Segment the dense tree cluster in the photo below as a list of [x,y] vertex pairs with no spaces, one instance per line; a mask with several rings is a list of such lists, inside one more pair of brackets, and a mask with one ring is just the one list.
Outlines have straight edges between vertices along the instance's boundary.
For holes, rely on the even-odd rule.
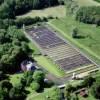
[[5,30],[6,29],[0,29],[0,70],[4,72],[14,72],[18,70],[19,69],[18,66],[20,65],[21,61],[22,61],[28,57],[28,55],[31,51],[28,46],[27,43],[28,41],[25,37],[22,31],[17,29],[15,26],[13,26],[9,27],[9,28]]
[[33,90],[38,91],[40,91],[44,88],[45,84],[44,86],[45,82],[44,83],[45,74],[41,71],[35,71],[33,74],[33,71],[27,71],[29,72],[25,72],[24,75],[21,80],[21,84],[24,86],[30,86]]
[[64,5],[65,1],[66,0],[58,0],[59,4]]
[[92,24],[100,25],[100,6],[93,6],[89,7],[81,7],[78,11],[76,15],[76,20],[78,20],[85,23]]
[[[4,80],[0,81],[0,100],[27,100],[25,99],[30,92],[25,88],[29,87],[33,88],[31,89],[37,92],[42,92],[44,88],[47,88],[44,86],[48,85],[46,81],[44,81],[45,77],[45,75],[43,71],[39,70],[35,70],[33,73],[33,71],[29,71],[25,72],[21,78],[19,78],[19,82],[15,84],[13,84],[8,80]],[[61,100],[61,94],[60,89],[59,89],[55,86],[53,87],[51,87],[52,92],[49,97],[49,93],[46,98],[49,99],[47,98],[54,100]]]
[[26,17],[24,18],[20,18],[15,20],[14,23],[18,28],[22,27],[24,24],[25,26],[35,24],[41,22],[47,22],[48,20],[48,18],[44,17],[43,18],[37,17],[32,18],[30,17]]
[[25,87],[24,87],[20,84],[13,86],[11,82],[7,80],[4,80],[0,82],[0,100],[15,100],[13,99],[18,100],[24,100],[27,94],[26,93]]
[[[37,91],[42,88],[44,88],[42,86],[44,83],[45,74],[41,71],[35,71],[33,74],[33,71],[27,71],[29,72],[25,72],[22,78],[19,79],[19,83],[18,83],[14,85],[12,85],[12,83],[8,80],[4,80],[4,78],[1,82],[0,80],[0,100],[15,100],[13,99],[18,100],[24,100],[28,92],[28,91],[25,90],[25,87],[30,86],[31,86],[32,89],[36,91]],[[2,74],[1,72],[0,75]]]
[[100,2],[100,0],[93,0],[99,2]]
[[1,0],[0,3],[1,4],[0,7],[0,18],[4,18],[2,19],[9,18],[15,18],[16,15],[22,14],[32,9],[40,9],[46,7],[53,6],[59,4],[58,0],[3,0],[5,1]]
[[100,99],[100,76],[100,72],[98,73],[99,75],[97,78],[96,76],[96,80],[91,87],[91,93],[96,99]]

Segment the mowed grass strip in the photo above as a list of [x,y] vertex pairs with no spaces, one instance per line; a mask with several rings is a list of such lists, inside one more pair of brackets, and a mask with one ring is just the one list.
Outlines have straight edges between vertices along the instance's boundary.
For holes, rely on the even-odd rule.
[[48,71],[54,75],[58,77],[63,77],[65,74],[65,72],[59,68],[56,64],[52,63],[54,62],[52,61],[48,58],[43,56],[36,56],[34,59],[36,60],[39,65],[40,65]]
[[[68,40],[73,44],[80,48],[82,51],[82,49],[84,50],[91,55],[96,58],[100,61],[100,51],[99,53],[100,49],[100,37],[98,36],[100,32],[100,28],[98,27],[93,26],[95,25],[89,25],[82,23],[80,23],[74,20],[71,16],[67,16],[66,18],[53,20],[52,22],[49,22],[49,26],[50,25],[55,29],[60,32],[58,33],[63,37]],[[79,39],[73,39],[71,35],[72,31],[72,30],[75,26],[76,27],[79,29],[79,33],[81,36],[85,36],[85,38]]]

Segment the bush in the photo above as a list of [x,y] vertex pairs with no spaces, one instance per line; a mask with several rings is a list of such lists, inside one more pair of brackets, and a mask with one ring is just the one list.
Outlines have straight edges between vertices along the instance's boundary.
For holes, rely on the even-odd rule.
[[39,83],[33,81],[30,86],[31,86],[32,90],[38,91],[40,87]]
[[20,18],[15,21],[16,26],[19,28],[23,26],[23,24],[27,26],[28,25],[37,24],[35,23],[43,22],[47,22],[49,20],[45,17],[42,18],[38,17],[33,18],[29,17],[25,17],[27,18]]
[[72,31],[72,36],[73,38],[77,38],[78,34],[78,29],[76,28],[75,27]]
[[75,90],[75,86],[74,88],[71,84],[69,84],[65,87],[65,91],[72,92]]

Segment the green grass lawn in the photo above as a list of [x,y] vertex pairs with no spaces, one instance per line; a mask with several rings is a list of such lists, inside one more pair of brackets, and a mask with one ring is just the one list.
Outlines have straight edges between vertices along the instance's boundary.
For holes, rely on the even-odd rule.
[[[99,35],[100,31],[100,27],[98,27],[98,28],[93,25],[83,24],[85,23],[80,23],[76,21],[70,16],[68,16],[65,18],[53,20],[52,22],[49,22],[50,25],[58,31],[59,31],[60,35],[71,42],[72,43],[77,46],[86,53],[88,54],[96,60],[97,60],[98,64],[100,60],[100,39]],[[79,33],[81,36],[85,36],[85,38],[79,39],[73,39],[71,35],[72,31],[72,29],[75,27],[77,27],[79,31]]]
[[42,17],[46,17],[50,16],[57,17],[65,17],[66,11],[65,12],[65,7],[63,6],[54,6],[56,7],[51,7],[40,10],[32,10],[29,12],[23,15],[19,16],[17,16],[17,18],[30,17],[34,18],[35,17],[37,16]]
[[38,54],[40,54],[40,52],[38,48],[30,41],[28,45],[29,45],[30,49],[34,50],[33,51],[33,55]]
[[39,65],[40,65],[46,69],[48,71],[54,75],[58,77],[61,77],[65,74],[63,70],[62,72],[61,68],[60,70],[59,67],[52,62],[49,58],[42,56],[36,56],[35,59]]
[[96,6],[100,5],[99,3],[94,0],[76,0],[80,6]]

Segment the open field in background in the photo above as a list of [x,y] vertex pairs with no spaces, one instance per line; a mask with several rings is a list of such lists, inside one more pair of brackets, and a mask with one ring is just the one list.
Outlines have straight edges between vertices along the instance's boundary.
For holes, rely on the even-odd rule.
[[[100,37],[98,36],[100,32],[100,27],[95,27],[95,25],[90,25],[82,23],[80,23],[74,20],[71,16],[67,16],[66,18],[58,19],[54,20],[51,22],[48,23],[62,34],[59,34],[64,37],[64,38],[69,40],[71,42],[77,46],[82,50],[84,51],[84,50],[94,57],[95,61],[96,59],[99,64],[100,58]],[[75,27],[77,27],[79,31],[79,33],[80,35],[85,37],[86,38],[77,39],[73,39],[71,35],[72,31],[72,29]]]
[[60,69],[59,68],[59,67],[52,62],[49,58],[42,56],[36,56],[34,59],[36,60],[38,64],[45,68],[47,70],[54,75],[58,77],[60,77],[64,76],[65,73],[63,73],[65,72]]
[[66,13],[66,10],[64,6],[57,6],[53,7],[47,8],[40,10],[32,10],[29,12],[23,15],[19,16],[16,17],[18,18],[31,17],[33,18],[37,16],[42,17],[46,17],[50,16],[57,17],[65,17]]
[[74,0],[77,1],[80,6],[99,6],[100,4],[100,3],[99,3],[94,0]]

